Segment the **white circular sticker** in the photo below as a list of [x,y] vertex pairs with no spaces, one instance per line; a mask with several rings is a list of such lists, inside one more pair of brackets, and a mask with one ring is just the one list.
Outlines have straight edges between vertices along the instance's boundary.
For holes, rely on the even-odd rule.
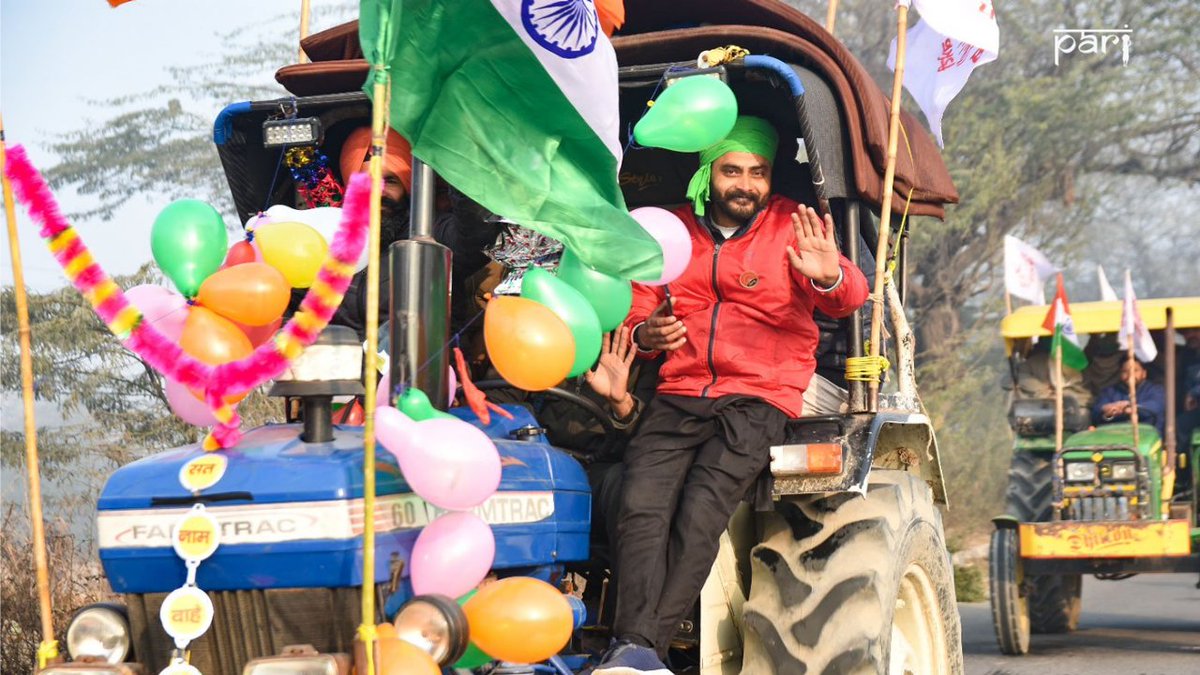
[[176,640],[177,644],[181,642],[186,643],[203,635],[210,627],[214,614],[214,609],[211,599],[199,588],[192,586],[185,586],[172,591],[164,600],[160,610],[160,620],[167,634]]
[[209,488],[216,484],[223,476],[227,467],[227,459],[224,454],[212,452],[193,459],[185,463],[180,470],[179,479],[182,486],[189,491],[195,493]]
[[172,542],[176,554],[186,561],[200,562],[210,557],[219,546],[220,528],[215,518],[207,513],[201,507],[191,510],[181,518],[172,529]]

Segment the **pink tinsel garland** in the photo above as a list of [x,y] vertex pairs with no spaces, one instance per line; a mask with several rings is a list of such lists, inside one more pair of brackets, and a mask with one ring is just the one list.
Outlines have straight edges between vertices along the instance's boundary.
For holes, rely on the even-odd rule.
[[[161,333],[149,321],[137,321],[124,345],[167,377],[204,393],[206,401],[222,422],[209,434],[214,445],[223,448],[233,447],[240,439],[240,419],[226,401],[281,375],[291,361],[280,350],[282,341],[290,341],[302,348],[311,345],[332,316],[348,287],[351,274],[365,244],[368,231],[370,179],[365,173],[352,176],[345,197],[340,226],[329,248],[330,256],[317,276],[330,291],[323,293],[310,290],[302,301],[300,311],[312,317],[306,328],[295,317],[285,325],[276,339],[267,341],[246,358],[214,367],[197,360]],[[30,162],[20,145],[9,148],[6,172],[12,183],[18,201],[24,205],[33,219],[41,224],[41,236],[49,242],[61,236],[71,236],[74,230],[65,219],[43,178]],[[110,282],[110,278],[97,263],[91,262],[71,280],[77,288],[92,301],[94,309],[106,323],[111,324],[131,305],[119,288],[99,302],[92,300],[90,293]],[[56,252],[55,256],[63,267],[88,251],[82,241],[77,238]]]

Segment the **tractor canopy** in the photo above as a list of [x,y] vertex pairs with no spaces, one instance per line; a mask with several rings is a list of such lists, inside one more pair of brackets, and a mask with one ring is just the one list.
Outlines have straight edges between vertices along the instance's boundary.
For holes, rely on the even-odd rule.
[[[779,159],[801,155],[796,139],[801,136],[788,79],[798,75],[825,178],[826,198],[862,201],[878,210],[881,204],[887,140],[889,102],[864,67],[842,44],[809,17],[777,0],[746,0],[736,3],[696,0],[687,3],[656,1],[636,3],[627,8],[627,22],[613,39],[621,72],[621,130],[624,137],[645,111],[647,103],[660,88],[662,75],[670,66],[694,66],[701,51],[734,44],[756,55],[771,55],[793,72],[772,75],[735,61],[728,66],[727,78],[738,97],[742,113],[767,117],[780,131]],[[302,97],[319,97],[360,91],[369,71],[360,44],[356,20],[307,37],[301,44],[312,62],[285,66],[275,77],[290,93]],[[893,205],[895,212],[943,217],[945,204],[957,202],[958,196],[935,142],[913,115],[902,112],[903,142],[897,157]],[[696,154],[636,148],[626,153],[621,179],[629,207],[652,204],[660,206],[683,202],[687,180],[695,169]],[[777,162],[777,171],[785,164],[782,184],[798,186],[783,193],[810,204],[811,178],[806,162]]]
[[[1137,300],[1138,310],[1148,330],[1164,330],[1167,325],[1167,308],[1172,309],[1175,330],[1200,327],[1200,297],[1180,297],[1176,298],[1142,299]],[[1099,301],[1093,302],[1071,303],[1070,310],[1076,333],[1081,335],[1090,334],[1116,333],[1120,330],[1123,303],[1119,301]],[[1001,333],[1010,349],[1014,340],[1052,335],[1043,325],[1050,306],[1032,305],[1018,308],[1001,321]]]

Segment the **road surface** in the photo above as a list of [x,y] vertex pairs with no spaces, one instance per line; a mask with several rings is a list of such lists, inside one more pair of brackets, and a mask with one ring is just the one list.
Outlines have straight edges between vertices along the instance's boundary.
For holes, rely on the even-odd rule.
[[996,643],[989,604],[985,603],[960,603],[967,675],[1023,675],[1028,674],[1083,675],[1168,675],[1200,673],[1200,589],[1196,588],[1197,574],[1143,575],[1119,582],[1084,578],[1083,607],[1079,630],[1066,635],[1033,635],[1029,654],[1022,657],[1001,656]]

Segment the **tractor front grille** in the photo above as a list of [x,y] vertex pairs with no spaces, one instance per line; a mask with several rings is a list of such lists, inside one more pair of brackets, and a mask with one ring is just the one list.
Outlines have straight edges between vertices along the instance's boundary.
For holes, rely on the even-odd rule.
[[1131,497],[1127,495],[1113,496],[1088,496],[1071,498],[1068,508],[1067,520],[1078,521],[1127,521],[1137,517],[1136,508],[1131,509]]
[[[283,647],[295,644],[310,644],[321,653],[352,653],[353,640],[361,612],[361,595],[358,588],[305,588],[207,592],[215,607],[214,623],[206,634],[190,645],[191,663],[206,675],[241,675],[244,665],[254,658],[277,655]],[[166,593],[125,595],[132,632],[132,641],[137,661],[145,665],[148,672],[156,673],[167,666],[174,641],[166,635],[159,620],[159,609]]]

